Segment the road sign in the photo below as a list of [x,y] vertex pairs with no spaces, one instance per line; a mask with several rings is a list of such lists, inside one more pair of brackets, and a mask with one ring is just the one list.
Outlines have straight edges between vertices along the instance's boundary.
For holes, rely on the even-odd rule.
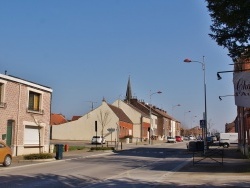
[[116,131],[115,130],[115,128],[108,128],[107,131],[112,132]]
[[200,120],[200,128],[205,128],[205,120]]

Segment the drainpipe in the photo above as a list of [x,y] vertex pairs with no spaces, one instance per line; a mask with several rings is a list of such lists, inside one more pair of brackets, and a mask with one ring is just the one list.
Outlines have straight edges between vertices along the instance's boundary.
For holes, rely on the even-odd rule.
[[50,131],[50,135],[49,139],[50,137],[48,145],[50,146],[50,141],[52,138],[52,125],[50,124],[51,120],[51,116],[52,102],[52,93],[51,91],[50,102],[50,111],[49,118],[50,116],[49,121],[49,127]]
[[16,157],[18,153],[18,137],[19,125],[20,111],[20,107],[21,103],[20,105],[21,101],[21,84],[19,84],[19,88],[18,103],[18,107],[17,116],[16,131]]

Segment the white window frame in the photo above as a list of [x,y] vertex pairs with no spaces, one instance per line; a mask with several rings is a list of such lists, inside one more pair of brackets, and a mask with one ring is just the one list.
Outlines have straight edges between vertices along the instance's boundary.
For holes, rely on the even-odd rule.
[[0,89],[1,89],[0,93],[1,92],[0,104],[0,108],[4,108],[6,106],[5,99],[5,89],[7,81],[3,80],[0,79],[0,84],[2,84],[2,87]]
[[[41,91],[33,88],[28,88],[27,90],[28,94],[27,103],[27,111],[33,113],[37,113],[41,114],[45,113],[43,111],[43,100],[44,92]],[[39,109],[38,111],[34,110],[30,110],[29,108],[29,104],[30,92],[38,93],[40,95],[39,100]]]
[[[44,146],[44,132],[45,126],[42,122],[40,126],[39,126],[35,123],[34,122],[30,122],[24,121],[24,135],[23,140],[24,146],[39,146],[39,127],[40,129],[40,145],[43,146]],[[34,138],[32,139],[30,139],[30,136],[32,132],[31,128],[34,131],[32,135]],[[31,130],[27,131],[25,131],[29,129]],[[35,135],[36,137],[34,137]]]

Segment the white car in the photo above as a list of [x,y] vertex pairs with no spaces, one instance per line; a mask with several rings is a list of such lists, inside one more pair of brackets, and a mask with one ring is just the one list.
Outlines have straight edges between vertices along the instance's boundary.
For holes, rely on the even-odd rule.
[[167,142],[170,143],[176,143],[176,138],[168,136],[167,138]]
[[195,140],[197,139],[193,136],[191,135],[187,138],[190,140]]
[[101,136],[93,136],[91,142],[91,144],[101,144],[101,143],[105,144],[106,141],[105,138],[104,138]]

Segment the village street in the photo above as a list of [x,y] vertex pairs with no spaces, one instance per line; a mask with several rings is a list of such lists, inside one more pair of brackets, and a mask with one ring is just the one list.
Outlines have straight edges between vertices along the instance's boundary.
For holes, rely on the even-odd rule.
[[26,165],[0,169],[0,187],[83,187],[156,187],[160,185],[162,181],[171,176],[171,174],[178,170],[190,161],[190,155],[187,154],[185,143],[176,143],[172,144],[168,143],[162,144],[133,146],[129,149],[115,153],[111,152],[107,152],[97,153],[86,156],[80,156],[73,158],[67,158],[65,155],[66,160],[58,160],[50,162]]
[[[79,150],[75,151],[64,152],[61,160],[26,162],[13,162],[11,166],[7,168],[0,166],[0,187],[12,187],[16,188],[37,187],[82,187],[86,188],[121,187],[131,187],[135,188],[148,187],[152,188],[171,187],[249,187],[250,183],[249,179],[250,175],[249,171],[250,161],[240,153],[235,145],[226,149],[217,148],[224,151],[224,158],[213,158],[208,157],[198,163],[196,162],[203,158],[197,157],[193,158],[192,153],[186,150],[186,142],[180,143],[168,143],[162,142],[151,145],[147,144],[124,144],[124,149],[119,151],[97,152],[91,152]],[[220,161],[223,160],[223,165],[214,160]],[[194,166],[193,159],[196,163]]]

